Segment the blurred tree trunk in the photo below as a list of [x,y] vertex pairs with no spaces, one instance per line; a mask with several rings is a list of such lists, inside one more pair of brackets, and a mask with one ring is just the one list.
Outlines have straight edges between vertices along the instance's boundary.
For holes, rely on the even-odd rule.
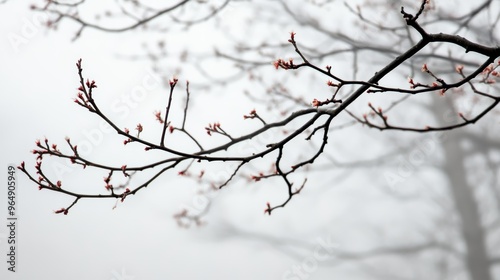
[[[449,185],[450,193],[454,202],[457,214],[460,220],[460,230],[464,243],[466,249],[464,263],[469,273],[470,278],[474,280],[491,280],[490,263],[488,253],[486,247],[486,229],[482,226],[482,222],[479,206],[480,201],[477,200],[474,191],[474,186],[467,182],[467,171],[464,165],[467,159],[464,151],[460,144],[463,137],[461,130],[448,131],[443,145],[444,161],[442,169],[449,181]],[[435,102],[434,109],[439,110],[435,107],[441,107],[437,114],[442,114],[444,108],[457,114],[449,99],[448,102]]]

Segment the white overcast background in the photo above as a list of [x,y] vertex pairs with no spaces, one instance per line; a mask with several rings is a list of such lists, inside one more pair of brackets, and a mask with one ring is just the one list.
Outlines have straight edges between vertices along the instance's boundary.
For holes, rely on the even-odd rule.
[[[161,279],[332,279],[379,279],[385,277],[371,273],[373,269],[386,272],[401,272],[410,279],[428,279],[423,275],[412,274],[423,262],[410,263],[396,260],[387,267],[358,266],[348,261],[336,260],[321,263],[316,253],[326,242],[346,251],[384,245],[375,236],[382,236],[397,245],[409,240],[420,240],[420,232],[412,232],[413,225],[429,225],[442,209],[434,205],[389,199],[372,186],[386,183],[385,178],[368,167],[362,170],[325,171],[331,173],[311,172],[306,189],[283,209],[276,210],[271,217],[263,215],[266,201],[281,202],[285,194],[283,182],[246,185],[244,181],[224,189],[217,196],[203,227],[179,228],[172,216],[192,200],[197,188],[196,181],[182,180],[173,172],[167,173],[149,187],[128,198],[114,209],[115,200],[81,200],[66,216],[53,211],[68,206],[72,198],[45,190],[40,191],[21,172],[17,171],[17,273],[8,273],[6,260],[8,232],[6,226],[0,226],[0,279],[153,280]],[[41,16],[29,10],[29,2],[12,0],[0,5],[0,112],[1,116],[0,159],[0,217],[2,225],[7,223],[6,175],[8,164],[19,165],[23,160],[33,172],[35,140],[45,138],[63,148],[67,136],[82,149],[87,142],[89,158],[107,162],[127,156],[120,152],[113,152],[117,146],[123,151],[122,138],[102,132],[101,121],[73,102],[79,85],[75,64],[79,57],[83,59],[84,76],[96,81],[95,98],[103,109],[113,113],[118,123],[133,130],[138,122],[144,123],[145,131],[154,129],[154,110],[163,109],[167,91],[159,83],[152,86],[143,99],[120,113],[113,109],[136,88],[151,80],[152,66],[148,61],[124,59],[124,55],[141,54],[143,43],[149,35],[138,32],[109,34],[86,29],[78,40],[70,42],[77,26],[65,23],[56,31],[48,31],[37,24]],[[244,122],[242,116],[253,108],[252,103],[242,97],[243,86],[228,87],[227,93],[192,91],[193,105],[190,120],[199,122],[199,133],[204,136],[203,125],[218,120],[232,131],[244,132],[248,122]],[[412,141],[429,139],[427,135],[382,133],[357,126],[333,133],[329,145],[337,159],[348,162],[351,154],[362,155],[366,158],[387,148],[383,137]],[[423,165],[404,182],[404,193],[417,196],[446,195],[446,182],[435,167],[440,155],[436,152],[428,154]],[[223,46],[227,38],[212,30],[214,23],[170,34],[166,41],[167,48],[180,52],[177,42],[182,42],[197,52],[212,52],[214,44]],[[71,167],[61,175],[63,185],[78,185],[80,190],[102,185],[102,173],[81,173],[79,168]],[[265,21],[261,27],[276,42],[285,43],[292,29],[305,42],[314,41],[314,34],[301,33],[301,27],[282,23],[267,26]],[[237,26],[254,15],[245,8],[248,3],[239,1],[228,6],[220,15]],[[342,12],[331,10],[336,16],[323,17],[326,25],[348,27],[350,23],[342,20]],[[188,69],[179,76],[179,88],[175,94],[182,94],[185,80],[204,79]],[[302,276],[287,274],[295,267],[312,260],[318,263]],[[210,74],[223,76],[229,68],[221,61],[221,65],[211,64]],[[150,155],[131,147],[131,156],[144,163]],[[162,65],[162,75],[173,76],[177,65]],[[294,52],[289,47],[278,56],[286,59]],[[313,85],[304,84],[296,92],[312,91]],[[103,1],[94,1],[94,9],[104,11]],[[275,74],[292,80],[291,72],[280,71]],[[47,160],[47,169],[55,175],[59,166],[50,166]],[[12,39],[21,37],[24,41],[18,46],[12,44]],[[367,107],[364,101],[353,104],[354,108]],[[175,109],[179,112],[183,101],[178,99]],[[317,88],[326,87],[320,76]],[[459,271],[453,280],[464,279]],[[311,97],[320,97],[321,92],[312,92]],[[301,146],[297,154],[310,148]],[[180,148],[185,143],[173,143]]]

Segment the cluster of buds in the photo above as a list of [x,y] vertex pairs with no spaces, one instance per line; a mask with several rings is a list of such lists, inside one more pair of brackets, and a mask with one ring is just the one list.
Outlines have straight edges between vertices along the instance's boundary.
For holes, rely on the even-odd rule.
[[41,174],[41,168],[42,162],[41,155],[38,156],[41,158],[37,158],[35,165],[36,174]]
[[333,87],[338,87],[339,85],[334,83],[330,80],[328,80],[327,83],[328,86]]
[[249,115],[244,115],[243,118],[246,119],[252,119],[256,117],[257,115],[256,110],[254,109],[250,111]]
[[138,123],[140,124],[137,124],[136,128],[135,128],[138,132],[137,136],[139,137],[139,134],[143,131],[143,127],[142,124]]
[[[434,88],[439,87],[439,84],[437,82],[433,82],[433,83],[429,85],[425,85],[420,83],[416,83],[413,79],[414,78],[409,77],[408,80],[411,89],[416,89],[414,88],[421,87]],[[446,91],[445,89],[441,89],[441,94],[442,94]]]
[[72,145],[71,141],[69,137],[66,137],[65,139],[68,144],[71,148],[74,154],[74,157],[71,157],[70,159],[72,163],[76,163],[76,159],[78,156],[78,146],[76,145]]
[[77,61],[76,65],[79,71],[82,71],[83,70],[81,65],[82,59],[81,58]]
[[57,148],[57,144],[53,144],[51,145],[52,149],[52,152],[60,154],[60,152]]
[[[91,99],[92,93],[92,89],[97,88],[96,82],[94,80],[90,81],[91,80],[87,79],[85,85],[87,87],[88,91],[85,88],[83,82],[81,84],[78,88],[77,98],[75,98],[74,102],[81,106],[86,108],[90,110],[91,111],[95,111],[95,110],[89,103],[89,99]],[[81,59],[79,59],[76,64],[81,79],[83,80],[82,74],[81,74],[83,70],[82,68]]]
[[206,223],[205,222],[201,220],[201,216],[199,215],[192,215],[188,213],[188,210],[184,209],[181,210],[181,211],[173,215],[174,218],[177,222],[178,226],[182,227],[183,228],[189,228],[190,224],[194,222],[196,226],[202,226]]
[[266,205],[267,208],[264,210],[264,214],[266,214],[266,213],[270,215],[271,215],[271,207],[269,202],[267,202]]
[[22,171],[23,171],[27,170],[25,168],[25,163],[23,160],[21,163],[17,168]]
[[[143,130],[143,128],[142,124],[138,123],[135,129],[136,131],[137,129],[137,133],[136,137],[139,138],[140,134]],[[131,138],[129,138],[123,141],[124,145],[125,145],[133,141]],[[130,134],[130,130],[127,128],[125,128],[124,131],[126,134]]]
[[429,73],[430,72],[427,66],[427,64],[423,64],[421,70],[423,72]]
[[313,102],[312,100],[311,105],[314,107],[318,107],[331,103],[337,103],[342,102],[339,100],[333,100],[333,101],[329,99],[327,99],[323,101],[321,101],[317,99],[313,99]]
[[256,182],[260,181],[264,176],[263,172],[259,172],[259,174],[257,175],[252,175],[251,174],[250,179]]
[[418,84],[415,83],[413,79],[414,78],[408,77],[408,81],[410,85],[411,90],[412,89],[415,89]]
[[108,176],[104,177],[105,187],[106,191],[107,189],[108,191],[113,189],[113,188],[112,184],[110,184],[112,173],[111,171]]
[[[377,115],[382,118],[384,122],[387,122],[388,116],[383,114],[383,109],[380,107],[379,106],[376,110],[375,108],[371,103],[370,101],[368,104],[368,105],[372,111],[369,115],[372,116]],[[368,123],[368,116],[367,114],[363,114],[363,117],[366,123]]]
[[171,88],[175,87],[178,81],[179,80],[175,77],[173,78],[170,80],[169,79],[169,84]]
[[207,128],[206,126],[205,129],[207,133],[207,134],[211,136],[212,134],[212,132],[219,133],[223,133],[222,129],[221,131],[221,126],[219,122],[215,122],[217,123],[209,123]]
[[[77,94],[77,98],[74,99],[74,102],[81,106],[88,108],[89,108],[88,100],[85,98],[83,93],[82,92],[78,92]],[[80,86],[79,90],[81,88]]]
[[[134,141],[130,138],[126,139],[123,141],[124,146],[125,145],[126,145],[131,142]],[[127,134],[130,134],[130,130],[128,128],[124,128],[124,132]],[[139,131],[138,133],[140,133]]]
[[491,73],[494,69],[494,68],[493,64],[491,64],[487,66],[482,72],[483,76],[485,74],[487,74]]
[[127,165],[122,165],[121,168],[122,172],[125,177],[129,177],[130,175],[126,172],[127,168]]
[[163,118],[161,116],[161,112],[159,111],[155,111],[154,114],[157,121],[161,124],[165,123],[164,122]]
[[95,81],[91,81],[87,80],[86,84],[89,89],[89,93],[87,95],[87,93],[83,87],[84,86],[79,86],[78,89],[77,98],[74,99],[74,102],[81,106],[86,108],[90,110],[91,111],[95,111],[90,104],[88,99],[92,97],[89,96],[91,96],[92,88],[96,88],[97,86],[95,83]]
[[290,58],[288,61],[282,60],[284,59],[279,59],[273,62],[275,69],[279,69],[280,67],[286,70],[290,69],[294,69],[295,67],[294,62],[293,64],[293,59]]
[[[42,146],[40,140],[36,140],[35,143],[37,147],[42,148],[38,150],[34,149],[31,152],[38,155],[36,159],[37,161],[38,162],[42,160],[44,154],[49,154],[52,152],[57,153],[61,153],[56,149],[55,149],[52,151],[50,150],[48,142],[48,138],[43,141],[45,142],[45,146]],[[57,146],[54,147],[57,148]]]
[[488,78],[492,76],[495,77],[500,77],[500,73],[497,71],[496,70],[500,65],[500,59],[498,63],[498,64],[494,66],[493,64],[488,65],[482,72],[482,74],[484,77],[485,78],[481,81],[484,83],[488,84],[492,84],[496,82],[494,79]]
[[121,202],[123,202],[127,195],[131,193],[129,192],[131,192],[129,188],[126,188],[124,192],[122,193],[121,198]]
[[94,80],[90,81],[89,82],[89,78],[88,80],[87,78],[86,85],[88,89],[97,88],[97,86]]

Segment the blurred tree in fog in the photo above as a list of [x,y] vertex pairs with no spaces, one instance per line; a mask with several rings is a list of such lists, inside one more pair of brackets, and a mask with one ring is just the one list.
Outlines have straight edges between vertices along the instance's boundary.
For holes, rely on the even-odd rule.
[[[333,240],[351,240],[336,247],[325,261],[315,259],[318,265],[327,267],[352,266],[376,279],[496,279],[500,279],[500,163],[498,69],[500,52],[498,26],[500,4],[494,1],[348,1],[212,1],[179,1],[165,6],[154,1],[118,1],[106,4],[97,13],[89,1],[71,2],[48,1],[42,5],[32,5],[33,10],[50,15],[47,26],[55,30],[64,25],[74,28],[73,40],[84,37],[88,28],[113,33],[129,32],[144,41],[141,53],[128,54],[124,59],[150,60],[157,74],[162,75],[169,97],[154,117],[160,128],[156,133],[150,132],[141,123],[129,124],[129,130],[113,122],[113,115],[99,109],[98,85],[107,81],[92,81],[92,73],[83,72],[85,58],[77,63],[80,85],[77,103],[104,120],[123,137],[125,149],[134,144],[163,156],[156,162],[107,165],[82,157],[69,138],[64,149],[47,140],[37,143],[36,176],[24,164],[20,167],[41,188],[63,193],[73,197],[73,203],[57,212],[66,214],[80,199],[107,198],[122,200],[151,184],[162,174],[169,171],[199,182],[205,203],[200,207],[185,208],[175,216],[180,225],[201,224],[210,207],[222,203],[214,193],[233,184],[267,184],[277,190],[263,208],[266,215],[285,205],[284,213],[298,200],[308,201],[320,213],[304,219],[316,220],[304,236],[333,235]],[[45,155],[53,155],[84,167],[100,169],[106,175],[105,182],[95,193],[81,192],[46,176],[41,167]],[[286,231],[270,235],[261,235],[234,223],[226,228],[226,234],[238,232],[268,242],[301,261],[310,255],[317,243],[278,238]],[[288,279],[303,279],[312,275],[303,263],[283,276]],[[240,120],[222,119],[204,121],[216,111],[244,117]],[[218,100],[207,106],[197,103],[201,91]],[[133,181],[136,172],[152,172],[146,181]],[[125,184],[113,186],[113,179],[123,175],[132,179]],[[185,146],[172,146],[172,139],[177,139]],[[172,116],[169,111],[178,109],[179,115]],[[311,210],[301,208],[303,212],[313,215]]]

